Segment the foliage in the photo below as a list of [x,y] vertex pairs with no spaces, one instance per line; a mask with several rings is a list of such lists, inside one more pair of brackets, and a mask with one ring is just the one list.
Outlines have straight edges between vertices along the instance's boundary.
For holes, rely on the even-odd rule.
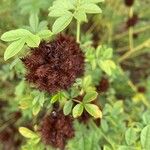
[[[69,115],[74,121],[73,123],[75,135],[73,139],[68,140],[65,147],[66,150],[150,150],[150,76],[149,49],[150,45],[149,34],[149,16],[150,12],[148,2],[136,0],[131,7],[125,5],[124,1],[108,0],[70,0],[13,0],[1,0],[0,11],[0,32],[1,36],[0,47],[0,59],[1,63],[0,76],[0,149],[45,150],[53,150],[58,149],[45,144],[42,140],[40,131],[41,123],[44,117],[51,113],[57,118],[56,114],[61,110],[65,117]],[[76,44],[79,45],[84,54],[84,75],[79,78],[67,89],[53,93],[49,93],[39,90],[33,85],[26,81],[26,74],[29,70],[23,65],[22,60],[33,50],[39,47],[41,41],[52,41],[59,34],[76,36]],[[135,15],[137,15],[137,23],[133,26],[127,27],[127,21]],[[109,88],[104,92],[99,90],[99,86]],[[105,77],[108,85],[100,85]]]

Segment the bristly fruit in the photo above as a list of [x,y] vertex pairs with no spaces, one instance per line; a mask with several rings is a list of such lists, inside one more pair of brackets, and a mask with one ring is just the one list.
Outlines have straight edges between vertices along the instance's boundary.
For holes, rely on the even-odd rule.
[[126,6],[130,7],[134,4],[134,0],[124,0]]
[[134,26],[137,24],[138,20],[139,19],[137,14],[134,14],[132,17],[127,20],[126,24],[127,28]]
[[60,35],[53,41],[51,41],[47,43],[45,42],[41,42],[39,47],[34,49],[32,49],[31,54],[28,55],[24,58],[22,60],[26,67],[27,71],[26,79],[30,82],[35,84],[38,89],[41,90],[46,91],[50,93],[54,93],[60,90],[65,90],[69,88],[75,82],[76,78],[77,78],[83,75],[84,71],[84,55],[80,48],[79,44],[77,43],[76,42],[74,38],[69,36],[64,35]]
[[146,92],[146,88],[143,86],[139,86],[138,88],[138,92],[141,93],[145,93]]
[[62,111],[59,111],[53,110],[50,115],[46,116],[43,121],[41,127],[40,131],[41,133],[42,139],[45,144],[50,145],[56,148],[60,148],[62,150],[65,148],[65,145],[67,141],[68,140],[73,137],[74,137],[73,120],[71,116],[65,116]]
[[100,81],[98,86],[97,87],[97,91],[100,92],[106,92],[107,91],[109,87],[109,83],[108,79],[107,79],[103,77]]

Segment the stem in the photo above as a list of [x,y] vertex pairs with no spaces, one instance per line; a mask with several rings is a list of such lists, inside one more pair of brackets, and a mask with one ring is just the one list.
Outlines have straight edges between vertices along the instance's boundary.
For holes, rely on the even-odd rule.
[[109,36],[108,39],[108,43],[111,44],[112,40],[112,24],[110,22],[108,25]]
[[80,23],[81,22],[77,21],[77,35],[76,39],[77,43],[80,43]]
[[[139,93],[138,92],[136,87],[130,79],[128,80],[128,84],[135,93]],[[150,105],[148,101],[147,100],[142,98],[141,100],[144,105],[149,109],[150,109]],[[126,76],[122,68],[120,67],[119,69],[122,75],[126,77]]]
[[[134,46],[133,39],[133,27],[130,27],[129,30],[129,44],[130,50],[132,50]],[[129,18],[132,18],[133,16],[133,7],[131,7],[129,11]]]
[[[80,43],[80,21],[77,20],[77,34],[76,39],[77,43]],[[80,5],[80,0],[78,0],[77,3],[77,10]]]
[[141,100],[145,106],[149,109],[150,109],[150,105],[147,99],[143,99],[143,97]]
[[[140,27],[139,29],[135,29],[133,33],[137,34],[145,31],[149,29],[150,29],[150,25],[146,25],[148,26]],[[122,32],[124,33],[117,34],[113,39],[113,40],[117,40],[123,38],[123,37],[128,35],[128,32]]]
[[103,136],[103,138],[108,142],[106,143],[110,143],[108,144],[113,148],[111,149],[115,150],[115,148],[113,143],[114,142],[110,140],[112,139],[108,139],[110,138],[106,136],[104,132],[103,134],[103,131],[99,128],[97,128],[97,127],[93,121],[89,122],[91,123],[91,125],[95,130],[97,132],[101,135]]
[[74,99],[72,99],[73,101],[81,104],[81,101]]
[[150,39],[147,40],[132,50],[127,52],[119,59],[119,63],[120,63],[125,60],[129,58],[129,56],[130,58],[132,54],[142,49],[146,46],[149,45],[150,41]]

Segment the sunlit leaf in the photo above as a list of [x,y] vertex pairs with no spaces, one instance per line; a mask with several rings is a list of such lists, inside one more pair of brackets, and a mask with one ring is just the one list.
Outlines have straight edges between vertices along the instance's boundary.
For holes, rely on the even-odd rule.
[[84,96],[83,101],[85,103],[91,102],[91,101],[95,100],[98,94],[96,91],[91,91],[89,92]]
[[134,144],[135,143],[137,138],[137,134],[134,128],[130,128],[126,131],[125,135],[125,139],[127,144],[130,145]]
[[102,11],[98,5],[91,3],[86,3],[82,5],[81,5],[80,9],[84,10],[86,13],[102,13]]
[[39,31],[37,35],[42,39],[45,39],[51,37],[52,36],[52,32],[49,30],[41,30],[40,33]]
[[22,49],[25,43],[25,39],[21,39],[19,40],[14,42],[9,45],[6,50],[4,54],[4,59],[5,61],[19,53]]
[[84,106],[86,110],[89,114],[95,118],[102,118],[102,113],[98,106],[94,104],[85,104]]
[[21,127],[20,126],[19,131],[21,134],[22,135],[27,138],[33,139],[38,137],[34,132],[25,127]]
[[1,37],[1,40],[9,42],[9,41],[13,41],[18,40],[25,37],[27,35],[31,33],[27,30],[23,29],[15,29],[17,30],[12,30],[4,33]]
[[68,13],[62,16],[57,19],[56,20],[53,25],[52,27],[52,31],[55,35],[56,34],[60,32],[66,28],[70,23],[73,17],[73,14],[70,12],[68,12]]
[[66,115],[70,114],[73,106],[73,104],[72,100],[70,100],[66,102],[63,109],[64,114]]
[[80,116],[81,116],[81,115],[83,112],[83,105],[81,104],[77,104],[73,109],[73,117],[76,118]]
[[141,142],[143,149],[148,150],[149,150],[150,146],[150,125],[146,125],[148,126],[144,127],[141,133],[140,139],[141,137]]

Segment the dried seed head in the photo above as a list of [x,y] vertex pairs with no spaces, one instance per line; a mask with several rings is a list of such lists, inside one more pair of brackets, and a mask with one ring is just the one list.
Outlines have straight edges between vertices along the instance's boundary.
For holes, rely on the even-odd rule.
[[79,46],[73,37],[71,37],[63,35],[59,35],[56,39],[56,40],[46,43],[47,42],[42,42],[38,48],[33,49],[33,50],[30,55],[29,55],[22,59],[22,60],[25,65],[27,69],[27,72],[26,79],[30,82],[35,84],[38,89],[46,91],[50,93],[54,93],[60,90],[65,90],[69,88],[75,81],[75,79],[83,75],[84,71],[84,55]]
[[126,24],[127,28],[131,27],[136,25],[138,21],[138,15],[136,14],[135,13],[132,17],[127,20]]
[[50,115],[45,117],[42,123],[40,132],[41,132],[42,139],[45,144],[50,145],[57,148],[64,149],[65,147],[65,145],[68,139],[72,138],[74,135],[73,123],[73,119],[69,116],[64,116],[63,112],[61,111],[54,111],[56,110],[52,111]]
[[134,0],[124,0],[126,6],[130,7],[134,4]]
[[99,85],[97,87],[97,91],[102,92],[106,92],[107,91],[109,87],[109,83],[108,79],[104,78],[103,77],[100,81]]
[[146,88],[143,86],[139,86],[138,88],[138,92],[141,93],[145,93],[146,92]]
[[0,132],[0,140],[1,142],[5,142],[9,140],[11,136],[11,134],[7,131],[3,130],[5,131]]

